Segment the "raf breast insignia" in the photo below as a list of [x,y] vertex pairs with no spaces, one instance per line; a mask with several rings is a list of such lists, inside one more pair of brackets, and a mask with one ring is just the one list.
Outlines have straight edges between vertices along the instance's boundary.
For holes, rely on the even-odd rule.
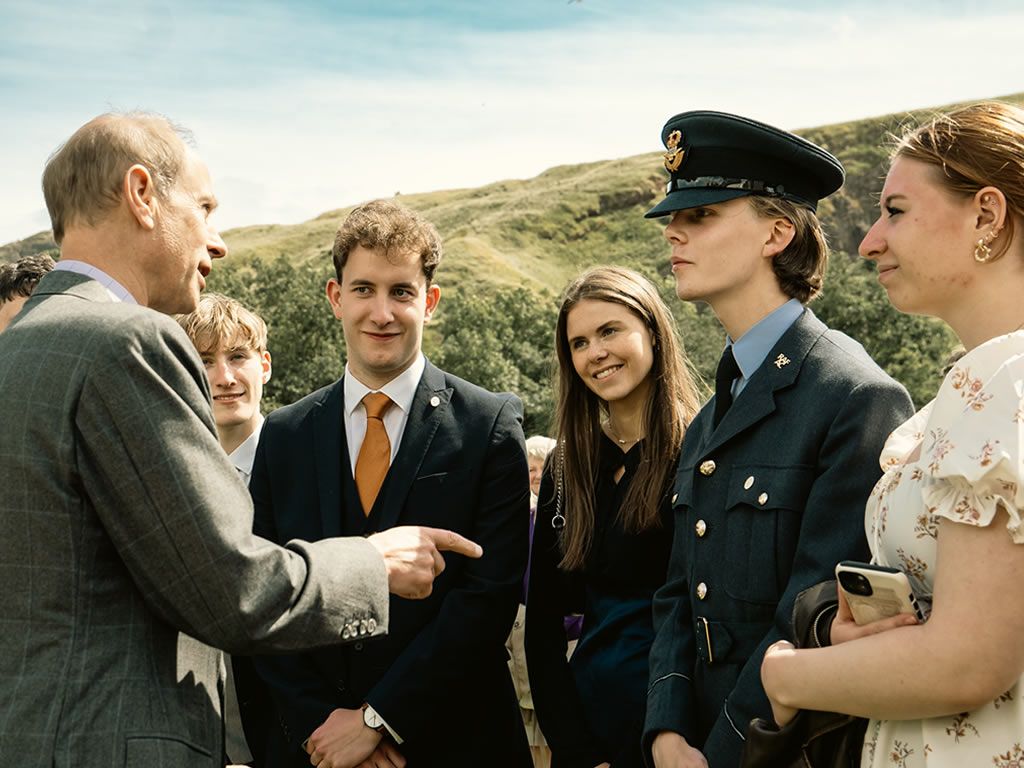
[[790,364],[791,360],[783,354],[779,354],[777,358],[774,361],[774,365],[779,369],[789,364]]
[[680,130],[675,130],[666,138],[666,146],[669,151],[664,154],[664,167],[670,172],[674,172],[679,169],[683,161],[685,154],[685,150],[679,147],[682,140],[682,134]]

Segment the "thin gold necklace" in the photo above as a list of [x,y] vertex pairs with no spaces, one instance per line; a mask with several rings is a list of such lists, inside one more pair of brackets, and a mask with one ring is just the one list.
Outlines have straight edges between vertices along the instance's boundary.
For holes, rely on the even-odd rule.
[[631,443],[635,443],[642,439],[643,435],[633,439],[624,439],[619,437],[617,432],[614,428],[609,420],[604,423],[608,433],[619,445],[626,445]]

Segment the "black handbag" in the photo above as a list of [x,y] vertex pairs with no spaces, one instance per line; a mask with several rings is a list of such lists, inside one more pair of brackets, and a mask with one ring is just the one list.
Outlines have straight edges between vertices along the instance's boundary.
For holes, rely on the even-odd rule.
[[[780,729],[774,723],[762,718],[755,718],[749,725],[739,768],[858,768],[867,724],[866,719],[838,713],[800,710],[792,720]],[[829,646],[829,628],[838,608],[836,580],[831,580],[819,584],[800,593],[795,601],[792,620],[793,642],[799,649]]]

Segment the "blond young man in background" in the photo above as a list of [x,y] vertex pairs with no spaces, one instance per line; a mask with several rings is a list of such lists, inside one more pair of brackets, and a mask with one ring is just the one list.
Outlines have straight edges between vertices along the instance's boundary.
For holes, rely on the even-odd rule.
[[198,351],[210,383],[214,418],[220,443],[243,479],[248,482],[263,421],[260,405],[264,385],[271,379],[272,361],[267,346],[267,326],[263,319],[236,300],[216,293],[202,295],[195,313],[179,316],[178,320]]
[[[267,325],[262,318],[235,299],[216,293],[202,294],[195,312],[176,317],[199,354],[210,385],[214,419],[220,444],[241,478],[248,484],[264,418],[261,409],[263,387],[271,378],[271,357],[267,347]],[[226,756],[229,764],[259,766],[264,764],[265,723],[246,717],[245,722],[250,723],[249,732],[244,732],[241,711],[260,711],[269,695],[253,669],[249,656],[225,656],[227,676],[224,707]]]

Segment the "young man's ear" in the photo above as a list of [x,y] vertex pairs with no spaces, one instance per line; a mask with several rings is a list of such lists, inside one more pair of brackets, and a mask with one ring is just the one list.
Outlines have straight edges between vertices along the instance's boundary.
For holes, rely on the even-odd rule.
[[325,288],[326,296],[335,317],[340,320],[342,319],[342,287],[338,280],[332,277],[328,280]]
[[155,183],[148,169],[140,164],[135,164],[128,169],[123,180],[122,191],[124,200],[129,210],[138,223],[146,230],[152,230],[155,226],[155,218],[157,203]]
[[436,284],[432,284],[427,287],[426,292],[425,322],[429,322],[438,305],[440,298],[440,289]]
[[773,258],[783,252],[790,244],[795,236],[795,227],[789,219],[780,217],[773,220],[769,236],[764,245],[763,255],[768,258]]
[[260,358],[262,373],[262,381],[264,385],[270,381],[272,374],[272,360],[269,351],[266,350],[261,353]]

